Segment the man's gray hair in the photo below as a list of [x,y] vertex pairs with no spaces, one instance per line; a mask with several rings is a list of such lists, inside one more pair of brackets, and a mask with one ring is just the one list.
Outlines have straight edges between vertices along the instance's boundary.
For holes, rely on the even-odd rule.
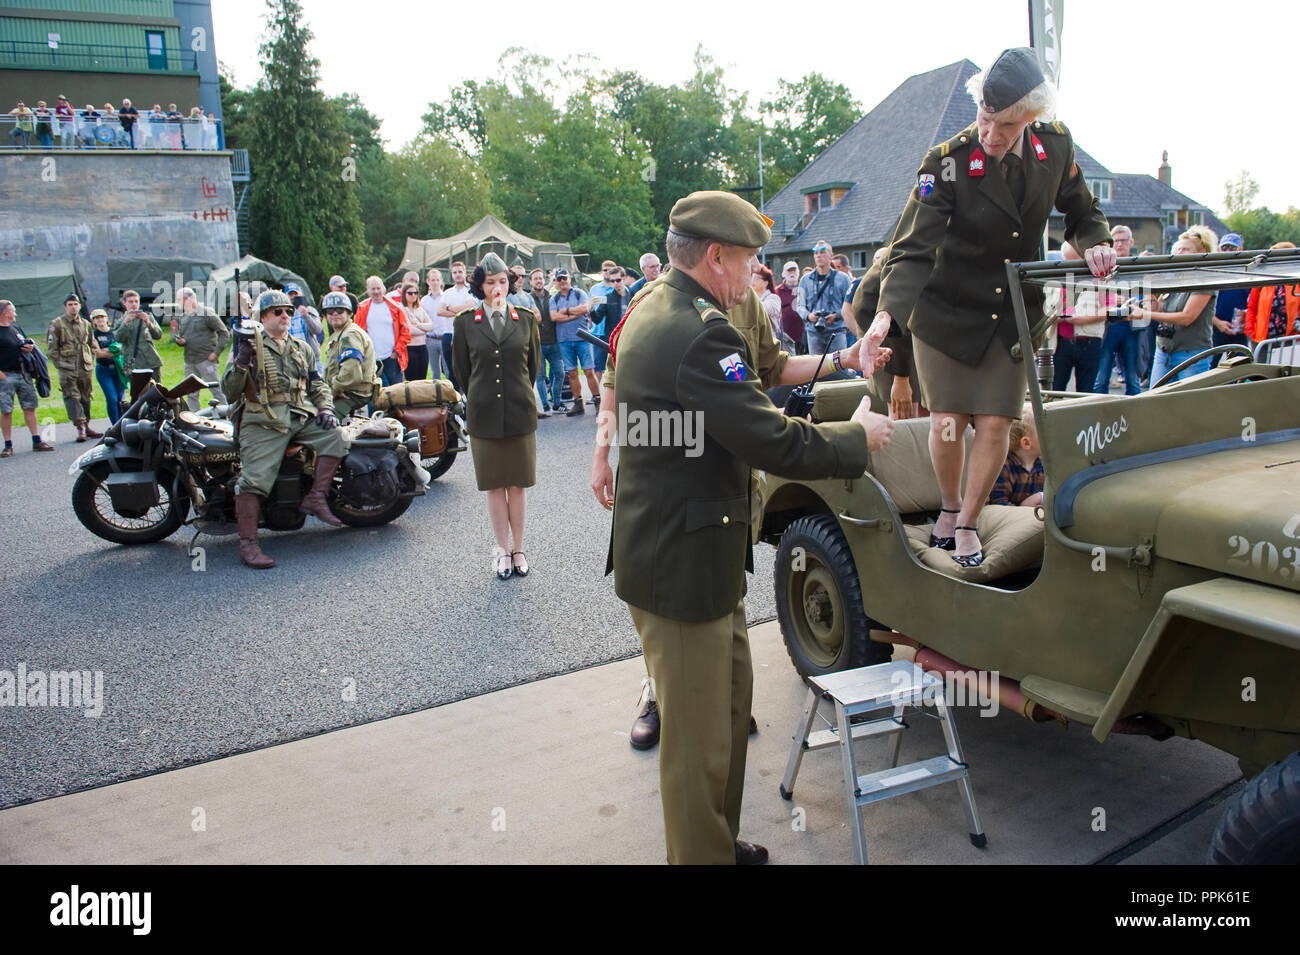
[[717,240],[683,235],[669,229],[665,242],[667,256],[671,265],[676,268],[693,268],[702,260],[710,244]]
[[3,314],[11,308],[16,308],[13,302],[9,300],[0,299],[0,314]]
[[[1049,80],[1044,80],[1013,104],[998,112],[1015,119],[1027,117],[1031,120],[1052,121],[1055,117],[1057,98],[1056,86]],[[983,107],[983,88],[987,71],[981,71],[973,76],[967,81],[966,88],[978,109]]]
[[639,259],[639,265],[643,270],[650,261],[659,262],[658,256],[652,252],[648,252],[641,255]]

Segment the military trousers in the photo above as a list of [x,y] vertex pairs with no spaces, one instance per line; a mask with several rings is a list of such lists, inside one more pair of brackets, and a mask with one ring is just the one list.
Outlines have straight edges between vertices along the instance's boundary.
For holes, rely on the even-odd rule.
[[257,424],[241,423],[239,439],[241,471],[237,487],[238,493],[251,493],[265,498],[272,489],[289,444],[300,444],[314,450],[318,455],[342,457],[344,453],[344,444],[341,431],[337,428],[326,430],[316,423],[315,418],[305,418],[295,414],[290,417],[293,423],[287,432]]
[[659,763],[667,855],[670,864],[735,864],[734,845],[739,834],[752,696],[752,664],[743,600],[730,615],[707,622],[683,622],[662,617],[636,607],[628,607],[639,634],[658,703],[661,723]]
[[92,395],[92,370],[88,369],[73,371],[58,370],[59,385],[69,422],[85,421],[90,419]]
[[[226,400],[220,384],[220,375],[217,361],[202,360],[193,362],[186,358],[184,362],[184,371],[186,376],[193,374],[206,382],[215,384],[210,393],[223,404]],[[198,411],[200,403],[199,392],[187,396],[187,403],[190,411]]]

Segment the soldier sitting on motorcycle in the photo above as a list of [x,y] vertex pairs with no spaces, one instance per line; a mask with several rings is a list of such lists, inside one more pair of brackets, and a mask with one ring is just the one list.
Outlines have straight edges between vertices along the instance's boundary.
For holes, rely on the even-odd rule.
[[352,321],[352,306],[347,294],[342,292],[330,292],[322,299],[321,308],[332,332],[323,358],[325,379],[332,393],[336,413],[342,418],[346,418],[363,409],[372,401],[381,381],[375,372],[376,367],[373,344],[367,332]]
[[240,396],[238,436],[241,464],[235,500],[241,561],[257,570],[273,567],[275,562],[261,551],[257,537],[261,501],[271,490],[290,442],[316,450],[314,483],[299,508],[336,527],[342,523],[328,508],[327,493],[344,452],[344,444],[328,386],[316,370],[315,359],[306,344],[288,334],[294,307],[287,293],[273,289],[260,295],[255,310],[262,327],[250,334],[239,333],[237,349],[222,382],[227,397]]

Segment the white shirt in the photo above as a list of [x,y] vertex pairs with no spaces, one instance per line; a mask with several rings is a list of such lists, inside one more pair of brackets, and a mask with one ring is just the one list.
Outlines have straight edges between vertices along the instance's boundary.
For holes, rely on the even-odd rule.
[[395,345],[393,319],[386,302],[382,301],[377,303],[368,299],[371,303],[367,315],[367,325],[366,330],[372,340],[376,360],[382,360],[391,356]]
[[[441,298],[441,304],[455,312],[459,312],[470,306],[477,305],[478,301],[469,290],[468,285],[458,289],[455,285],[444,289]],[[448,324],[446,329],[448,333],[452,332],[452,319],[445,319]]]
[[[1075,316],[1086,317],[1096,314],[1100,309],[1097,293],[1090,288],[1079,293],[1073,311]],[[1075,337],[1103,338],[1107,322],[1103,320],[1086,324],[1073,324]]]
[[442,334],[453,334],[453,319],[439,315],[438,309],[443,297],[441,291],[438,295],[426,294],[419,303],[433,324],[433,331],[429,333],[432,338],[439,341]]

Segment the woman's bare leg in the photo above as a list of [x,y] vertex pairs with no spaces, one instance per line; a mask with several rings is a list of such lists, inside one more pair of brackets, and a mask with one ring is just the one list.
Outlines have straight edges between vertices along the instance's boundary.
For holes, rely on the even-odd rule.
[[[994,415],[975,415],[974,419],[975,435],[970,454],[965,493],[956,525],[974,527],[1006,459],[1009,445],[1009,430],[1012,419]],[[957,531],[956,555],[969,555],[981,550],[981,542],[974,531]]]
[[[941,506],[949,512],[957,512],[961,503],[961,479],[965,456],[964,432],[970,421],[970,416],[948,412],[932,411],[930,421],[929,450],[941,493]],[[933,533],[936,537],[953,537],[955,524],[964,522],[957,520],[958,514],[941,512],[936,522]]]
[[523,552],[524,548],[525,498],[525,488],[516,486],[512,486],[507,489],[508,499],[508,523],[513,544],[508,550],[513,553]]
[[509,522],[507,488],[498,488],[487,491],[489,513],[494,535],[499,546],[509,554]]

